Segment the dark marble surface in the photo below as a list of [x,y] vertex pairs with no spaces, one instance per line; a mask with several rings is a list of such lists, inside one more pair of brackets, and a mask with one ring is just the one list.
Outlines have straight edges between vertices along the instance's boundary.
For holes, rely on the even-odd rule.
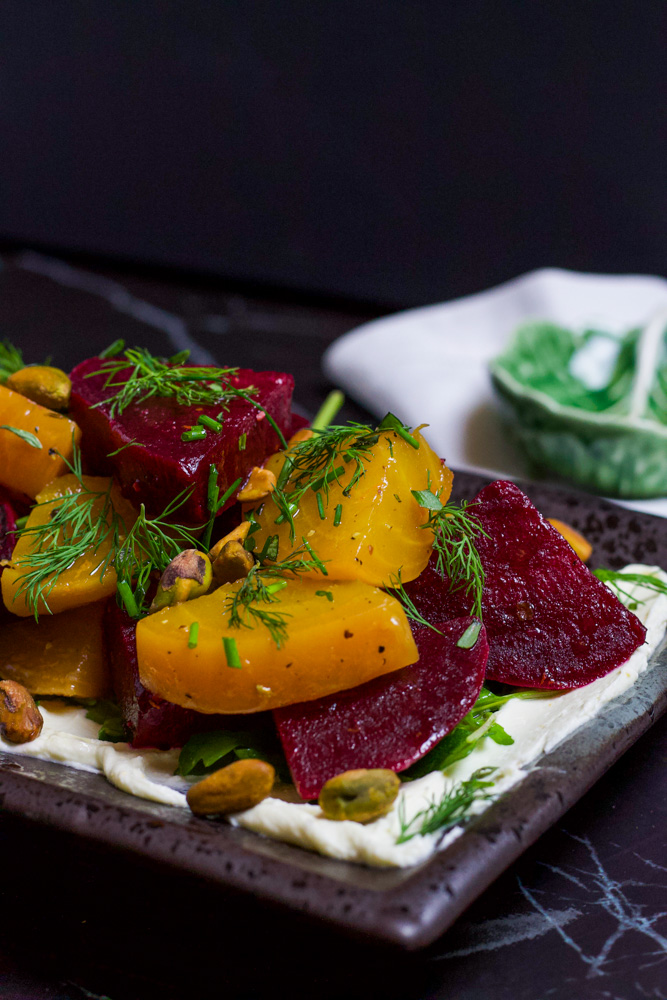
[[[5,1000],[140,1000],[220,997],[239,1000],[284,994],[291,997],[492,1000],[665,1000],[667,996],[667,719],[660,720],[550,833],[544,836],[478,900],[449,932],[425,951],[411,955],[344,937],[241,897],[220,896],[204,884],[183,876],[169,878],[125,854],[104,852],[0,813],[0,996]],[[271,301],[193,282],[108,274],[27,253],[4,258],[0,277],[0,335],[14,339],[31,361],[49,354],[64,368],[120,336],[158,350],[191,346],[195,359],[292,370],[297,378],[296,402],[314,411],[328,388],[317,363],[327,343],[369,316],[291,301]],[[345,415],[363,415],[351,403]]]

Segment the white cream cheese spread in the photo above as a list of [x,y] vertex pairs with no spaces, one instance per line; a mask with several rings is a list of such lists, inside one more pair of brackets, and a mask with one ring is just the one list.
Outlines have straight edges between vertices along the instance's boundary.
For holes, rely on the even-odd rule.
[[[652,655],[664,637],[667,624],[667,596],[637,584],[624,584],[624,590],[638,605],[635,611],[647,628],[646,642],[623,664],[604,677],[582,688],[533,699],[510,699],[493,717],[515,741],[509,745],[500,745],[489,739],[480,740],[471,754],[442,772],[434,772],[416,781],[404,783],[390,813],[369,824],[326,820],[317,805],[289,802],[270,797],[253,808],[231,818],[232,824],[339,859],[374,865],[407,867],[418,863],[460,835],[460,826],[444,834],[418,835],[398,845],[402,817],[407,821],[441,797],[447,790],[485,766],[494,768],[492,791],[495,797],[522,779],[527,768],[597,714],[604,705],[627,691],[647,668]],[[187,809],[185,793],[190,782],[174,774],[180,751],[134,750],[125,743],[110,743],[96,739],[99,725],[85,718],[85,710],[55,702],[42,702],[40,708],[45,722],[41,735],[33,742],[16,746],[0,740],[0,747],[8,752],[61,762],[75,767],[101,772],[116,787],[135,796]],[[626,567],[627,572],[652,574],[667,582],[667,574],[657,567],[634,565]],[[486,804],[478,801],[476,808],[480,812]]]

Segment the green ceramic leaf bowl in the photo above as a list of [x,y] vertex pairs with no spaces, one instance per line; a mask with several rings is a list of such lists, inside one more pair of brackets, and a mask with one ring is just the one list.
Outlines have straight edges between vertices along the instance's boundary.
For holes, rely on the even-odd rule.
[[554,474],[596,493],[628,499],[667,496],[667,314],[661,313],[643,329],[636,329],[619,338],[593,329],[579,334],[550,323],[538,322],[521,326],[507,350],[490,365],[493,384],[503,403],[511,434],[538,472]]

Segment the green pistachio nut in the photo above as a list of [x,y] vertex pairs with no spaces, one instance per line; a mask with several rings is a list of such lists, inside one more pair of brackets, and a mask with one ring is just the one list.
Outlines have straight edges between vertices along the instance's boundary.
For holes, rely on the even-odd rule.
[[396,798],[400,787],[400,781],[396,773],[388,769],[357,769],[345,772],[327,781],[320,792],[319,805],[326,818],[339,821],[348,820],[364,823],[377,819],[388,811]]
[[187,549],[177,555],[169,564],[163,573],[154,599],[149,610],[152,612],[202,596],[208,592],[212,579],[212,566],[208,556],[194,549]]
[[8,388],[49,409],[56,411],[66,411],[69,405],[71,390],[71,381],[65,372],[57,368],[49,366],[28,366],[14,373],[8,378],[6,383]]

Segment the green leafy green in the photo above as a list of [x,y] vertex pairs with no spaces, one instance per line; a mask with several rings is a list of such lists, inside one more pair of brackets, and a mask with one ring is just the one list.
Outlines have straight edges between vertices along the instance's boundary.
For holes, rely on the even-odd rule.
[[0,385],[5,384],[10,376],[24,367],[24,361],[21,351],[12,344],[6,337],[0,344]]
[[257,758],[271,763],[282,780],[289,780],[289,771],[275,733],[268,727],[261,727],[251,730],[234,731],[230,730],[220,730],[192,735],[181,751],[176,773],[183,776],[209,773],[238,759]]
[[404,800],[399,807],[400,833],[396,841],[400,845],[419,835],[423,836],[438,832],[443,833],[455,826],[465,824],[471,818],[472,808],[477,802],[492,799],[494,794],[487,790],[493,787],[494,781],[488,780],[496,769],[492,767],[484,767],[474,772],[469,779],[460,782],[444,793],[441,799],[433,802],[427,807],[419,811],[408,820],[405,815]]
[[544,692],[528,690],[515,690],[507,694],[497,694],[484,685],[473,707],[455,728],[424,756],[401,774],[403,780],[412,780],[436,770],[445,770],[453,764],[472,753],[479,741],[488,738],[501,745],[511,745],[514,741],[501,725],[493,720],[494,716],[503,705],[514,698],[527,699],[544,696]]
[[100,729],[98,733],[98,739],[110,742],[128,742],[129,734],[123,722],[121,710],[118,704],[110,700],[98,699],[88,703],[86,718],[100,724]]

